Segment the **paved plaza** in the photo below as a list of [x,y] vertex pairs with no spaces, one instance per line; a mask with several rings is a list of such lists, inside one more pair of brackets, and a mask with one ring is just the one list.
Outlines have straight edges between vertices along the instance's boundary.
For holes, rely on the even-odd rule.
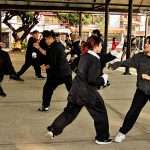
[[[113,143],[109,145],[98,145],[94,143],[94,139],[95,133],[92,119],[84,107],[83,109],[75,121],[64,130],[64,133],[52,140],[49,139],[46,134],[46,128],[53,120],[63,109],[67,102],[66,98],[67,96],[67,91],[64,85],[58,87],[53,96],[51,108],[49,112],[38,112],[37,109],[41,104],[42,87],[43,87],[45,81],[35,79],[33,69],[31,68],[22,76],[25,81],[23,83],[13,81],[6,77],[3,83],[3,86],[8,95],[5,99],[0,97],[0,150],[150,150],[150,108],[149,103],[145,106],[135,126],[129,133],[127,137],[127,140],[120,144]],[[114,137],[121,124],[126,113],[130,105],[135,89],[136,76],[133,75],[129,76],[123,76],[121,71],[117,71],[113,72],[109,71],[108,73],[110,77],[111,82],[111,86],[107,88],[100,91],[100,92],[104,98],[108,112],[109,119],[110,123],[110,131],[112,138]],[[11,54],[11,57],[17,71],[19,69],[24,61],[24,54]]]

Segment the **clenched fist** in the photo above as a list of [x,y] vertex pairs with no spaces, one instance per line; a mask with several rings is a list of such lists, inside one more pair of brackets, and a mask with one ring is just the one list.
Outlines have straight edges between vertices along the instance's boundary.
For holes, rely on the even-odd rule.
[[110,64],[108,65],[108,69],[110,69],[115,70],[121,66],[121,62],[116,62],[112,64]]

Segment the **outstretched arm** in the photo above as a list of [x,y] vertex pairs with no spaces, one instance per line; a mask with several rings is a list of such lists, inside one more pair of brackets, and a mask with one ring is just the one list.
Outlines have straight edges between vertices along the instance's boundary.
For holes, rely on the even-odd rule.
[[110,69],[115,70],[119,67],[130,67],[137,68],[138,64],[137,57],[137,55],[133,56],[133,57],[122,62],[121,61],[117,62],[114,63],[109,65],[108,68],[112,68]]
[[150,80],[150,75],[146,74],[142,74],[142,78],[146,80]]
[[37,49],[44,55],[46,55],[46,51],[40,47],[39,43],[34,43],[33,46]]

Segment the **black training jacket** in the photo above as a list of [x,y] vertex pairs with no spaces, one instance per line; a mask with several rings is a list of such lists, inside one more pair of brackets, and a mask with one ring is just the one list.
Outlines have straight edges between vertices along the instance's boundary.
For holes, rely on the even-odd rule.
[[62,78],[68,76],[70,76],[72,74],[71,69],[69,65],[69,64],[66,59],[65,54],[64,46],[61,43],[54,41],[48,49],[46,55],[46,61],[49,66],[49,69],[47,71],[49,77],[56,78]]
[[81,105],[91,104],[95,104],[97,100],[98,100],[102,99],[98,92],[97,91],[97,87],[100,86],[104,85],[104,79],[100,76],[101,74],[101,66],[100,59],[88,53],[86,54],[81,56],[79,64],[77,73],[75,78],[73,81],[72,87],[69,94],[68,99],[69,101],[80,104]]

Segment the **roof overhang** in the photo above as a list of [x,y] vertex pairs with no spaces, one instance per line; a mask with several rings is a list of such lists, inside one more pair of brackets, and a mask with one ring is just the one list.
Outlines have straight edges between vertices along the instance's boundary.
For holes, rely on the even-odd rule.
[[[105,8],[105,6],[109,1],[109,6],[110,12],[128,12],[128,2],[129,0],[88,0],[0,0],[0,9],[3,10],[8,10],[12,9],[16,10],[33,11],[53,11],[51,10],[60,11],[71,11],[90,12],[104,12]],[[140,13],[149,12],[150,10],[150,0],[133,0],[133,12],[136,13]]]

